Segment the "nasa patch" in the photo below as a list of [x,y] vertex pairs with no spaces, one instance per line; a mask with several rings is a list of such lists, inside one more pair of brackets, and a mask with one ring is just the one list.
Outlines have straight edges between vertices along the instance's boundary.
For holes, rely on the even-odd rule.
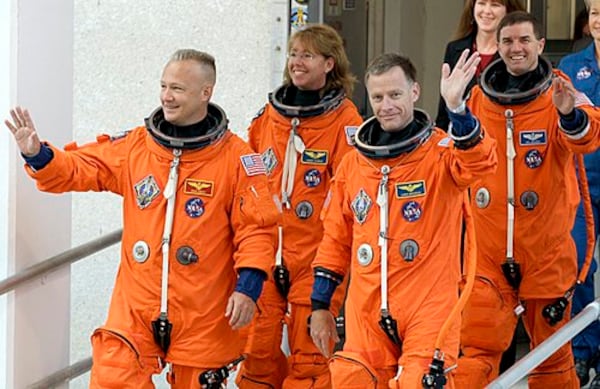
[[321,173],[316,169],[310,169],[305,172],[304,177],[304,182],[307,187],[312,188],[317,187],[321,182]]
[[409,222],[413,222],[419,220],[422,214],[422,210],[420,204],[415,201],[408,201],[403,205],[402,210],[402,214],[404,219]]
[[524,157],[525,163],[530,169],[534,169],[540,167],[543,162],[543,158],[541,154],[538,149],[532,149],[534,150],[529,150]]
[[204,214],[205,208],[204,202],[199,198],[194,198],[190,199],[186,202],[185,207],[186,214],[192,218],[196,218],[201,216]]

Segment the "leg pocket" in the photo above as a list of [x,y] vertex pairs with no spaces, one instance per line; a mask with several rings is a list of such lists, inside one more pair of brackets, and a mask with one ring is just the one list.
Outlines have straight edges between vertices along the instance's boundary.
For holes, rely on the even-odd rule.
[[342,351],[334,354],[330,362],[330,368],[333,388],[356,389],[367,389],[371,388],[376,389],[378,384],[377,376],[375,371],[369,363],[358,354],[356,353]]
[[154,366],[143,363],[138,350],[134,343],[123,334],[119,332],[104,328],[99,328],[93,334],[91,340],[93,348],[93,362],[90,381],[90,388],[96,389],[105,388],[130,388],[149,389],[154,388],[150,375],[160,372],[158,357]]

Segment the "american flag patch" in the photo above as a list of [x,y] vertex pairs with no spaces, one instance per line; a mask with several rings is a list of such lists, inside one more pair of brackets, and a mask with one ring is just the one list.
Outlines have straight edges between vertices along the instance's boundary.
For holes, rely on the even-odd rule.
[[266,169],[262,160],[260,154],[247,154],[240,157],[242,165],[245,171],[248,176],[253,176],[262,174],[266,174]]

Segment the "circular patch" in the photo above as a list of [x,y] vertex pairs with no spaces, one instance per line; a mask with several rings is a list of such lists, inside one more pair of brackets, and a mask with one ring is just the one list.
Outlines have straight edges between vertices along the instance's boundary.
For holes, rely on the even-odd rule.
[[304,177],[304,182],[306,186],[311,188],[316,187],[321,183],[321,174],[318,169],[311,169],[307,171],[306,170]]
[[521,204],[525,207],[526,210],[530,211],[534,209],[537,205],[539,200],[539,197],[537,193],[533,191],[526,191],[521,194],[520,199]]
[[416,240],[408,239],[403,241],[400,245],[400,254],[406,262],[412,262],[417,255],[419,251],[419,246]]
[[358,263],[362,266],[367,266],[372,262],[373,256],[373,250],[371,246],[369,244],[363,243],[358,248],[357,253],[357,257]]
[[296,209],[295,207],[296,216],[301,219],[307,219],[311,216],[313,212],[313,208],[312,204],[308,201],[301,201],[301,202],[297,204]]
[[526,164],[529,168],[534,169],[540,166],[543,162],[543,158],[541,154],[537,149],[534,149],[527,152],[524,159]]
[[134,260],[139,263],[143,263],[148,259],[149,255],[149,245],[144,241],[140,240],[135,243],[132,251]]
[[188,200],[185,205],[185,210],[189,217],[196,218],[202,216],[205,210],[204,203],[202,199],[198,198],[193,198],[189,200]]
[[485,208],[489,205],[490,201],[490,194],[488,189],[483,187],[477,190],[475,197],[475,201],[478,208]]
[[403,218],[409,222],[414,222],[421,218],[422,210],[419,203],[415,201],[408,201],[403,205],[402,210]]

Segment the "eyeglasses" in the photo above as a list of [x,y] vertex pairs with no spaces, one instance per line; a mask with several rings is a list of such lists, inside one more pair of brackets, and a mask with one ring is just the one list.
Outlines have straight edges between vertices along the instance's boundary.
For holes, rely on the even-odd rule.
[[316,58],[316,55],[309,52],[304,52],[300,53],[296,52],[291,52],[287,54],[287,59],[290,60],[295,60],[300,59],[300,60],[309,62]]

